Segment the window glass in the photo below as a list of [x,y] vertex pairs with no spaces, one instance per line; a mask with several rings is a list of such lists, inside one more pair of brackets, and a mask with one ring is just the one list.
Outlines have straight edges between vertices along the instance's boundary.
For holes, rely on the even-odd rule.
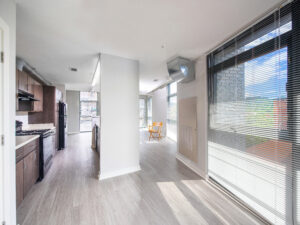
[[148,97],[147,104],[147,121],[148,125],[152,125],[152,98],[150,97]]
[[178,83],[174,82],[170,84],[169,87],[169,95],[176,94],[177,92],[177,84]]
[[168,93],[169,93],[168,97],[168,101],[167,120],[167,137],[175,141],[177,141],[177,83],[175,82],[168,85]]
[[83,132],[92,131],[92,124],[93,118],[94,118],[99,115],[98,108],[98,93],[96,92],[80,92],[80,131]]
[[146,109],[145,100],[144,98],[140,98],[139,101],[139,110],[140,108],[139,115],[140,120],[139,124],[141,128],[146,126]]
[[80,101],[97,101],[97,92],[80,92]]

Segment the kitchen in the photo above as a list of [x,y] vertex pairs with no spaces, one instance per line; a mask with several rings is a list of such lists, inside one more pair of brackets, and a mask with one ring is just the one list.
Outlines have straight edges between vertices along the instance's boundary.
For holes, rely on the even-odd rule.
[[42,181],[51,167],[55,155],[59,150],[63,150],[66,145],[66,106],[63,92],[59,88],[50,85],[28,64],[23,60],[17,57],[16,80],[16,203],[18,207],[36,182]]

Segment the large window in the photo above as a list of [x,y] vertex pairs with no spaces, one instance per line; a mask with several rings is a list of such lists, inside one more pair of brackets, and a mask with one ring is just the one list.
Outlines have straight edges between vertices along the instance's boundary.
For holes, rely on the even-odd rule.
[[147,123],[148,125],[152,125],[152,97],[148,97],[147,100]]
[[295,221],[295,217],[299,216],[299,179],[295,176],[299,171],[294,169],[299,167],[299,149],[294,141],[293,124],[295,120],[294,110],[299,108],[299,103],[294,98],[296,90],[290,85],[294,82],[300,82],[299,75],[296,79],[288,62],[293,47],[292,42],[292,25],[290,11],[290,4],[265,19],[208,56],[209,90],[209,121],[208,144],[208,171],[210,178],[217,182],[270,222],[276,224],[300,224]]
[[167,120],[167,137],[171,138],[172,140],[177,141],[177,84],[178,83],[174,82],[168,85],[168,101]]
[[144,98],[140,98],[139,101],[139,124],[140,128],[142,128],[146,127],[147,124],[146,119],[147,119],[146,114],[147,113],[146,108],[146,99]]
[[85,132],[92,131],[92,118],[98,116],[98,99],[97,92],[80,92],[80,130],[81,132]]

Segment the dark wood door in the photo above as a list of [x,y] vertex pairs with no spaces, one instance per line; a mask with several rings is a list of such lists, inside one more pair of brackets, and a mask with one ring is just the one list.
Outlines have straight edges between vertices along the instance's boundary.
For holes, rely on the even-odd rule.
[[34,157],[34,161],[33,164],[34,162],[33,166],[34,164],[33,173],[33,183],[34,185],[37,181],[39,177],[39,149],[37,145],[37,149],[33,152],[35,153]]
[[28,90],[27,90],[30,94],[34,94],[34,93],[33,89],[34,90],[35,81],[32,77],[28,75]]
[[33,151],[27,155],[24,159],[24,196],[26,196],[29,191],[36,181],[36,172],[37,166],[36,168],[37,155],[36,151]]
[[28,77],[27,73],[26,73],[23,71],[18,71],[19,80],[18,83],[18,89],[22,90],[27,92],[28,90]]
[[37,82],[36,82],[33,88],[34,88],[34,97],[38,100],[40,101],[35,101],[34,104],[34,110],[32,111],[37,112],[42,112],[43,110],[43,86]]
[[23,188],[24,182],[23,169],[24,163],[23,159],[16,164],[16,202],[17,206],[19,206],[23,199],[24,194],[23,193]]

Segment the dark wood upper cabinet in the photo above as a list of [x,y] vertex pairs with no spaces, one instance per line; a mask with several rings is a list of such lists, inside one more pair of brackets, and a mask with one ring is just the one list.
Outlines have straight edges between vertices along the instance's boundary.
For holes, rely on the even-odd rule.
[[35,101],[34,103],[34,107],[33,111],[36,112],[42,112],[43,110],[43,86],[37,82],[36,81],[33,87],[33,93],[35,98],[39,100],[40,101]]
[[31,102],[31,106],[29,103],[19,102],[17,98],[16,101],[16,110],[19,111],[41,112],[43,111],[43,85],[25,71],[16,70],[16,87],[17,93],[19,89],[20,90],[27,92],[34,95],[34,98],[38,100],[38,101]]
[[34,94],[34,86],[36,81],[29,75],[28,76],[28,87],[27,92],[31,94]]
[[26,72],[22,71],[18,71],[18,89],[23,91],[28,92],[28,74]]

